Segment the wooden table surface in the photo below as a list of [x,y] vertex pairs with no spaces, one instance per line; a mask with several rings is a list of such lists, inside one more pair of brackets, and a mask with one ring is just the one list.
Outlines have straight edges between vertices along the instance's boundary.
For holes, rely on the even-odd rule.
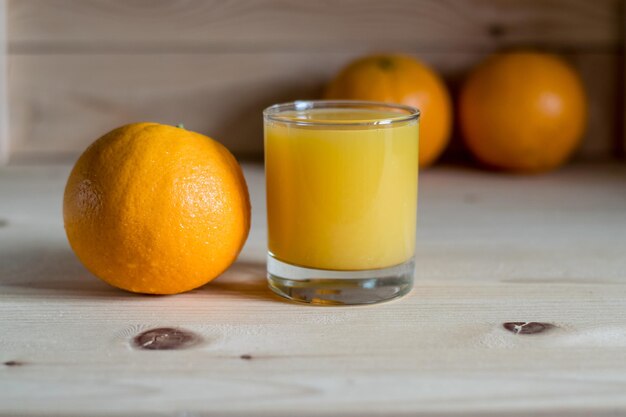
[[[264,281],[265,226],[263,175],[261,166],[245,166],[253,203],[253,230],[239,261],[217,281],[190,293],[174,296],[139,296],[113,289],[90,275],[71,253],[62,227],[61,198],[70,166],[0,168],[0,415],[5,416],[405,416],[549,416],[558,415],[603,416],[626,415],[626,164],[582,164],[543,176],[522,177],[493,174],[465,168],[439,167],[421,174],[416,288],[406,298],[372,307],[316,307],[291,304],[271,295]],[[537,322],[521,327],[517,322]]]

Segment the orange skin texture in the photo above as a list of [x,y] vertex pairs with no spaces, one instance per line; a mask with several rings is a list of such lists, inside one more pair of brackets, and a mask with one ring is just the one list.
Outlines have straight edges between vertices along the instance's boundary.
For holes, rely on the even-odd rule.
[[577,148],[586,127],[587,111],[585,92],[579,76],[568,64],[554,55],[532,52],[516,52],[492,56],[474,70],[464,84],[460,97],[459,108],[460,123],[466,144],[477,159],[486,165],[494,168],[524,173],[542,172],[553,169],[563,164]]
[[355,61],[344,68],[328,86],[325,93],[325,99],[345,99],[375,101],[404,104],[418,108],[421,112],[420,123],[419,163],[421,168],[429,166],[441,155],[449,141],[452,122],[452,108],[450,96],[442,79],[431,69],[411,56],[398,54],[387,54],[364,57]]
[[151,294],[174,294],[200,287],[218,276],[233,263],[245,243],[250,227],[250,206],[247,188],[241,169],[232,154],[222,145],[206,136],[179,128],[153,123],[137,123],[121,127],[108,133],[89,146],[76,163],[69,177],[65,190],[63,208],[65,230],[72,249],[88,270],[111,285],[131,292]]

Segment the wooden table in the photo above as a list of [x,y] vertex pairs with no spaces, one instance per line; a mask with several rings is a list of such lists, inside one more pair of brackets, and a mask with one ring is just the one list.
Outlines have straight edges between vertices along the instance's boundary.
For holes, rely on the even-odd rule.
[[261,166],[246,166],[254,210],[252,234],[238,262],[223,277],[201,289],[178,296],[139,296],[119,291],[94,278],[77,261],[66,242],[61,219],[61,197],[70,166],[0,168],[0,415],[5,416],[358,416],[432,415],[481,416],[626,415],[626,164],[573,165],[557,173],[529,177],[498,175],[465,168],[443,167],[424,172],[421,179],[416,289],[404,299],[369,307],[315,307],[292,304],[270,294],[264,282],[265,225],[263,175]]

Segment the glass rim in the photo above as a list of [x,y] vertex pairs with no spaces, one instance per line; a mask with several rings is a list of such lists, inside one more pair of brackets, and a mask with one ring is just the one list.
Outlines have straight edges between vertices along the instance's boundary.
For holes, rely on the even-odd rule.
[[[354,100],[297,100],[295,101],[275,104],[264,109],[263,114],[264,119],[287,124],[307,126],[382,126],[411,121],[419,119],[421,113],[419,109],[407,105],[374,101]],[[316,121],[303,119],[297,120],[290,118],[281,117],[280,114],[286,111],[303,111],[323,108],[330,109],[334,108],[345,109],[382,108],[398,112],[398,117],[383,117],[368,121],[353,121],[337,119],[336,121]]]

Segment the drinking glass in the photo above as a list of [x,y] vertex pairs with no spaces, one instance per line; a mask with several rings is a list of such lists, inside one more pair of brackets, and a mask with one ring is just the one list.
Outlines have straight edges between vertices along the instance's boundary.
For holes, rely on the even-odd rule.
[[268,247],[268,279],[270,288],[278,294],[291,300],[315,304],[370,304],[392,299],[407,293],[413,285],[418,183],[418,146],[419,110],[407,106],[374,102],[321,100],[317,101],[299,101],[271,106],[264,111],[265,161],[267,193]]

